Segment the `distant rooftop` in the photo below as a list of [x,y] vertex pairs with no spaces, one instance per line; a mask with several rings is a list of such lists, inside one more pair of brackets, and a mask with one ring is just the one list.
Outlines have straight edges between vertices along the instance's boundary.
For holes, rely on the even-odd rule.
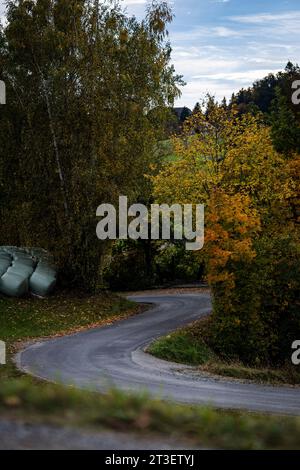
[[184,121],[186,118],[192,114],[192,111],[187,107],[174,107],[173,110],[180,121]]

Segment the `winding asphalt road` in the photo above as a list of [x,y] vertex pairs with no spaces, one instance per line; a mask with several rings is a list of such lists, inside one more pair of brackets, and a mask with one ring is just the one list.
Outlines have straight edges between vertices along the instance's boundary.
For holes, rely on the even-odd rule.
[[300,388],[262,386],[253,384],[214,379],[195,374],[192,368],[162,361],[144,353],[144,348],[154,339],[208,314],[211,310],[211,300],[208,293],[187,294],[146,295],[130,298],[139,302],[155,304],[146,312],[106,327],[95,329],[69,336],[54,339],[32,345],[18,355],[17,360],[19,367],[26,372],[45,379],[79,387],[102,391],[115,386],[127,391],[147,391],[153,396],[174,401],[193,404],[209,404],[217,407],[243,409],[254,411],[300,415]]

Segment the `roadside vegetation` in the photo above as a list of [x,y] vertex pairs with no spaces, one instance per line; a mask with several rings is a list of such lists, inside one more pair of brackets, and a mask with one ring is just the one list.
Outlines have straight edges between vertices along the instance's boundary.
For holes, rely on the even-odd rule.
[[12,299],[0,296],[0,328],[1,340],[6,342],[8,351],[7,366],[0,366],[0,380],[11,378],[20,375],[12,361],[12,356],[24,342],[38,338],[52,337],[79,331],[80,330],[104,325],[127,317],[141,311],[142,307],[112,293],[103,293],[91,296],[83,292],[75,291],[61,291],[44,300],[34,298]]
[[112,390],[105,395],[79,391],[50,384],[39,387],[24,379],[1,383],[0,394],[0,413],[3,417],[8,416],[38,423],[86,427],[90,430],[112,429],[111,430],[142,434],[149,437],[161,435],[186,440],[192,445],[208,448],[227,449],[300,449],[300,419],[291,417],[267,416],[231,411],[224,411],[214,410],[208,407],[178,405],[157,400],[150,400],[147,394],[128,395],[116,390]]
[[181,363],[194,366],[208,363],[212,359],[214,358],[214,355],[210,348],[202,340],[195,338],[186,328],[159,339],[153,342],[147,349],[149,353],[159,358],[173,362]]
[[[172,138],[174,152],[178,157],[176,161],[167,162],[152,180],[154,197],[158,203],[179,204],[206,204],[204,249],[194,254],[195,259],[204,264],[204,273],[212,291],[213,309],[206,336],[210,349],[220,358],[254,368],[285,368],[287,362],[291,360],[291,347],[293,342],[300,337],[299,293],[300,289],[300,231],[299,156],[296,148],[288,147],[277,151],[273,140],[275,130],[266,122],[268,118],[260,113],[241,113],[234,103],[229,106],[217,103],[212,97],[208,97],[204,107],[185,121],[182,134]],[[281,109],[284,105],[280,100],[278,111],[281,116],[288,115]],[[288,80],[290,71],[286,73]]]
[[191,366],[195,366],[195,371],[205,375],[209,374],[221,376],[225,378],[242,380],[265,384],[276,385],[300,385],[300,371],[298,366],[294,366],[289,361],[279,367],[275,368],[271,365],[260,366],[255,367],[241,362],[238,358],[234,359],[228,359],[218,356],[209,345],[209,325],[210,320],[200,320],[167,336],[161,338],[155,341],[147,348],[147,352],[161,359]]
[[[104,429],[142,434],[146,436],[169,436],[184,440],[191,444],[211,448],[266,449],[300,448],[300,418],[273,417],[251,414],[244,412],[214,410],[208,407],[178,405],[151,399],[145,394],[128,395],[116,390],[111,390],[105,395],[72,389],[40,381],[31,377],[26,377],[13,365],[13,356],[25,341],[37,338],[70,333],[84,328],[106,324],[139,312],[142,307],[110,293],[92,296],[81,293],[62,291],[48,299],[10,299],[0,296],[0,325],[1,337],[8,343],[8,365],[0,367],[0,417],[14,419],[26,420],[32,422],[84,428],[97,431]],[[186,362],[191,358],[193,363],[205,362],[211,358],[211,351],[196,341],[190,348],[188,333],[174,345],[175,358],[169,352],[168,359],[180,361],[183,356]]]

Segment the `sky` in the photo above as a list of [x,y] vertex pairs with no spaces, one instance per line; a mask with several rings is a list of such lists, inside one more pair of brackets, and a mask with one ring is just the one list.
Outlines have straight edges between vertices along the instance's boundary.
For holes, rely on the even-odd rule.
[[[300,63],[300,0],[174,0],[169,2],[176,17],[169,27],[169,37],[173,51],[172,56],[172,61],[178,74],[183,75],[186,85],[182,90],[182,97],[176,102],[176,106],[186,106],[193,108],[196,102],[201,100],[207,92],[215,95],[220,101],[224,96],[229,99],[232,93],[249,86],[256,80],[262,78],[270,72],[274,73],[283,69],[289,60],[295,63]],[[133,14],[140,18],[144,17],[147,0],[121,0],[129,14]],[[0,0],[0,17],[4,10],[4,1]]]

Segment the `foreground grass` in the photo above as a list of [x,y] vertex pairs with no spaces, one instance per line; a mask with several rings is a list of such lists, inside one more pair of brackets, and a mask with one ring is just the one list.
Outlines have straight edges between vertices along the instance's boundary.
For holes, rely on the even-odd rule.
[[46,383],[42,388],[24,379],[0,384],[0,415],[7,416],[50,424],[86,427],[92,430],[107,428],[118,431],[142,433],[150,438],[152,434],[171,437],[182,440],[187,439],[193,444],[209,448],[230,449],[300,449],[300,418],[266,416],[226,411],[218,411],[206,407],[179,405],[160,401],[150,400],[146,394],[134,395],[127,395],[113,389],[105,395],[80,391]]
[[226,362],[218,357],[205,343],[201,336],[201,325],[204,321],[201,321],[177,331],[152,343],[148,349],[149,353],[161,359],[194,366],[199,366],[199,370],[213,374],[220,375],[225,377],[246,380],[251,380],[260,383],[277,384],[281,385],[285,384],[300,385],[300,371],[296,366],[288,365],[280,369],[262,368],[251,368],[237,362]]
[[[212,448],[235,449],[300,449],[300,418],[294,418],[263,416],[241,412],[219,411],[205,407],[180,405],[152,400],[145,394],[129,395],[113,390],[105,395],[83,391],[39,381],[30,377],[24,377],[16,369],[11,358],[19,341],[71,332],[92,326],[103,325],[137,312],[141,309],[133,303],[108,293],[93,297],[70,292],[61,292],[46,300],[30,299],[14,299],[0,298],[0,337],[7,342],[9,351],[8,365],[0,367],[0,417],[19,419],[24,419],[28,422],[80,427],[96,430],[104,428],[120,431],[141,433],[145,436],[154,434],[188,440],[196,445]],[[185,359],[192,356],[195,363],[211,360],[211,351],[194,343]],[[180,342],[179,353],[174,360],[180,360],[187,349],[188,335]]]
[[0,339],[7,343],[8,359],[6,366],[0,366],[0,380],[20,375],[14,366],[11,359],[19,342],[25,341],[36,338],[66,334],[90,327],[99,326],[106,324],[112,321],[124,318],[139,311],[141,307],[132,302],[113,294],[104,292],[98,295],[90,296],[79,292],[61,291],[46,299],[29,298],[15,299],[0,297]]

